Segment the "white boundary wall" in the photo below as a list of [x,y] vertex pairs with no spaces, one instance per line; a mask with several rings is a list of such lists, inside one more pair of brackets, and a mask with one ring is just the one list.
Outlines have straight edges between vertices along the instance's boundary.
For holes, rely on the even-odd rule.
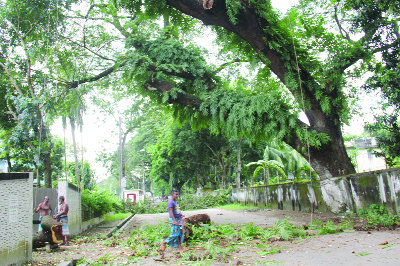
[[8,265],[16,263],[23,263],[32,260],[32,232],[33,204],[32,200],[33,194],[33,186],[32,182],[33,178],[33,173],[0,173],[0,265]]
[[65,202],[69,205],[68,222],[70,235],[78,235],[81,231],[81,226],[82,222],[81,215],[81,197],[79,192],[78,194],[78,189],[75,185],[71,184],[66,181],[58,181],[58,196],[65,196]]

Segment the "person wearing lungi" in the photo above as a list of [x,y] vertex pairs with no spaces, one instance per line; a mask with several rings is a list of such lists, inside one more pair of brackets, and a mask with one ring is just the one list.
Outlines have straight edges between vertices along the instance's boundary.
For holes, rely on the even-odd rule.
[[[40,211],[39,221],[42,221],[43,217],[47,215],[51,215],[52,213],[52,209],[50,204],[49,203],[49,197],[47,196],[44,197],[44,202],[39,204],[37,208],[33,210],[36,213]],[[38,231],[42,231],[41,223],[40,225],[39,223]]]
[[171,225],[171,232],[169,237],[165,241],[161,242],[161,249],[163,252],[166,248],[166,244],[172,247],[178,247],[179,252],[184,252],[189,250],[182,247],[182,244],[184,239],[184,235],[182,231],[183,227],[183,223],[182,216],[179,206],[180,205],[175,202],[179,195],[175,190],[171,192],[171,199],[167,204],[169,215],[169,222]]
[[68,218],[68,214],[69,208],[68,204],[65,203],[65,198],[64,196],[60,196],[59,199],[59,204],[60,206],[59,211],[57,215],[53,216],[53,218],[60,222],[62,225],[62,233],[64,236],[63,243],[59,245],[62,245],[69,246],[69,235]]

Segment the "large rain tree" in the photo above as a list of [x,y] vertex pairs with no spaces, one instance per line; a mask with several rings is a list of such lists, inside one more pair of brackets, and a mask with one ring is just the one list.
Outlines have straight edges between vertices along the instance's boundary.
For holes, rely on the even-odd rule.
[[[272,7],[270,1],[248,0],[144,0],[140,1],[114,0],[105,5],[92,1],[81,13],[77,11],[74,18],[84,20],[103,20],[113,25],[114,29],[125,42],[125,52],[113,53],[116,57],[101,66],[103,70],[87,71],[84,78],[71,80],[63,84],[68,88],[73,88],[85,83],[111,78],[117,72],[122,71],[128,93],[138,93],[174,110],[176,117],[181,120],[189,120],[194,128],[207,127],[214,132],[236,137],[245,136],[252,141],[274,138],[284,141],[310,159],[312,166],[322,179],[356,172],[345,150],[341,128],[351,117],[351,107],[356,94],[351,82],[361,77],[381,58],[381,54],[394,52],[399,46],[398,33],[399,1],[302,1],[284,16]],[[211,30],[218,46],[210,40],[209,49],[218,49],[218,59],[211,63],[209,52],[200,48],[192,41],[197,31],[201,31],[205,27]],[[306,125],[298,119],[299,110],[303,108],[310,124]],[[250,66],[253,74],[243,78],[241,70],[244,65]],[[91,43],[85,34],[79,41],[87,50]],[[111,52],[96,50],[95,57],[111,56]],[[156,21],[162,17],[164,21],[162,26]]]

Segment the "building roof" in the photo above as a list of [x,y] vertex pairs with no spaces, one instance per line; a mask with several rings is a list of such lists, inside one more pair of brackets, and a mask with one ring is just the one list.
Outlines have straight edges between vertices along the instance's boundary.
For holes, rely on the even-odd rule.
[[349,149],[366,149],[373,148],[377,147],[377,143],[375,138],[371,137],[365,137],[364,139],[358,140],[346,141],[345,144],[346,148]]

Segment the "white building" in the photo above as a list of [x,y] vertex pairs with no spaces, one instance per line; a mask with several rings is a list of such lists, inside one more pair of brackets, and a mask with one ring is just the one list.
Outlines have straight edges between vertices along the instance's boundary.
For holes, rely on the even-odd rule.
[[383,157],[376,157],[374,151],[380,152],[380,150],[376,148],[377,144],[375,138],[371,137],[367,137],[361,140],[357,140],[349,141],[345,143],[346,149],[350,157],[353,157],[356,165],[356,169],[357,173],[367,172],[372,171],[385,169],[387,168],[386,163]]
[[9,172],[8,169],[8,165],[7,161],[3,160],[0,160],[0,173],[3,172]]

